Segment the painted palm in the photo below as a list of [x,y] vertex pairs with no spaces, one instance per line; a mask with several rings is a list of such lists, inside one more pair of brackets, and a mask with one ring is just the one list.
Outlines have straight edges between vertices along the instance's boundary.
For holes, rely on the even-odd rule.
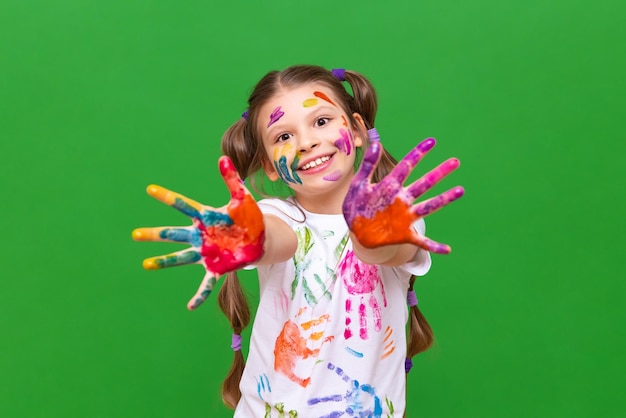
[[405,188],[403,184],[417,163],[435,146],[435,141],[432,137],[422,141],[402,159],[386,177],[378,183],[371,183],[371,176],[378,163],[383,148],[376,132],[370,130],[371,144],[364,156],[361,166],[355,175],[343,204],[343,212],[350,229],[363,246],[371,248],[392,244],[411,243],[432,252],[445,254],[451,252],[448,245],[436,242],[418,233],[412,226],[415,221],[432,213],[462,196],[465,191],[459,186],[414,205],[414,201],[425,193],[459,166],[459,159],[450,158]]
[[151,270],[189,264],[202,264],[207,271],[198,290],[187,305],[189,309],[196,309],[210,294],[217,280],[222,274],[239,269],[259,259],[263,255],[264,225],[262,214],[255,201],[237,174],[232,162],[228,157],[222,156],[219,161],[220,172],[231,195],[230,203],[220,208],[215,208],[201,204],[182,195],[153,184],[147,188],[148,194],[160,201],[180,211],[191,218],[193,225],[186,227],[166,227],[140,228],[133,231],[132,237],[138,241],[176,242],[189,244],[190,248],[169,254],[145,259],[143,263],[144,268]]

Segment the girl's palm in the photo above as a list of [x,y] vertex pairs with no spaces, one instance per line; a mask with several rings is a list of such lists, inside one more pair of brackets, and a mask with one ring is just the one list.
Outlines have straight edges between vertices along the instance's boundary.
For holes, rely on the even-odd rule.
[[370,131],[372,138],[370,146],[364,155],[362,163],[352,182],[343,205],[343,213],[350,229],[363,246],[370,248],[394,244],[411,243],[432,252],[445,254],[450,252],[450,246],[430,240],[417,232],[412,226],[415,221],[437,210],[462,196],[464,192],[463,187],[456,187],[437,196],[416,204],[412,203],[460,165],[457,158],[449,159],[405,188],[403,183],[420,160],[435,144],[435,140],[431,138],[424,140],[405,156],[383,180],[375,184],[371,183],[371,176],[381,156],[382,146],[375,131]]
[[231,194],[231,200],[226,206],[215,208],[203,205],[184,196],[156,185],[149,186],[146,191],[156,199],[177,209],[192,219],[192,225],[187,227],[168,227],[140,228],[133,231],[133,239],[140,241],[180,242],[190,244],[190,248],[170,254],[149,258],[143,261],[143,267],[149,270],[188,264],[204,264],[206,273],[198,290],[188,304],[188,309],[195,309],[206,299],[211,292],[217,280],[222,274],[239,269],[259,259],[263,255],[264,225],[262,214],[254,199],[243,184],[229,158],[224,156],[219,159],[220,172]]

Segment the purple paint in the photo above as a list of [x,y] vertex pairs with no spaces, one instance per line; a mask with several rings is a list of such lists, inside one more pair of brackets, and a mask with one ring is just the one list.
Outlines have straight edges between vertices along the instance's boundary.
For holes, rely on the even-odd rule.
[[337,181],[341,176],[341,171],[339,170],[337,170],[332,173],[323,177],[324,180],[331,181]]
[[339,150],[343,152],[347,155],[350,155],[352,148],[352,137],[351,132],[346,130],[342,128],[339,132],[342,138],[337,139],[334,144]]
[[279,120],[284,114],[285,113],[281,111],[281,107],[279,105],[278,107],[274,109],[274,110],[270,116],[270,120],[267,126],[268,128]]

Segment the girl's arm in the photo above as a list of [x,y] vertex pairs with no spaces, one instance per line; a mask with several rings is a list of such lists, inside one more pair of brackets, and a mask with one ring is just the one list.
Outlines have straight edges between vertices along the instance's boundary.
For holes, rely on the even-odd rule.
[[268,265],[285,261],[294,256],[297,247],[297,238],[295,233],[289,225],[277,216],[269,214],[264,214],[263,219],[265,227],[265,233],[264,254],[255,265]]

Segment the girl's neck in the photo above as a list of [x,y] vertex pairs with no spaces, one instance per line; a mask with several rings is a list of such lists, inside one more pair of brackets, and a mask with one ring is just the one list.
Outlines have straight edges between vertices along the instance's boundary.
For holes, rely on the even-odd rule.
[[304,209],[309,212],[319,214],[330,214],[334,215],[343,213],[342,208],[344,199],[347,193],[347,189],[338,188],[331,193],[309,194],[297,193],[295,197],[296,202]]

